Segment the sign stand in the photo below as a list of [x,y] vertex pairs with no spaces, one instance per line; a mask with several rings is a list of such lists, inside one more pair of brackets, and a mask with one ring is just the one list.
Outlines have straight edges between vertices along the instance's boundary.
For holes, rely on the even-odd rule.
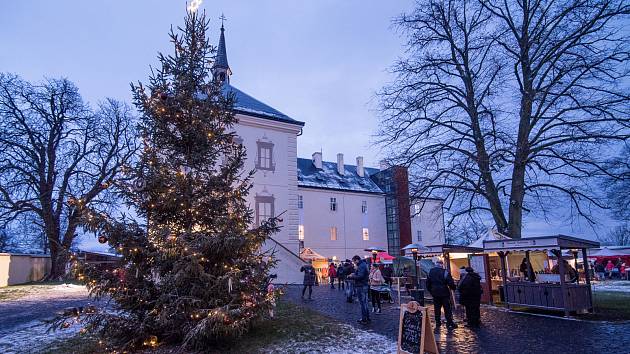
[[439,352],[428,314],[427,308],[420,306],[415,300],[401,305],[400,314],[397,354],[423,354],[427,353],[434,354],[439,354]]

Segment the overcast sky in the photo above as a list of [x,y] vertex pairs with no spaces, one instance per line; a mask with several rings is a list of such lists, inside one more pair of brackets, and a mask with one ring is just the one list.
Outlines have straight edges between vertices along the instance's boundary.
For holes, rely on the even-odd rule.
[[[369,145],[377,124],[373,95],[390,77],[385,71],[403,51],[403,41],[391,26],[392,18],[412,7],[413,0],[362,1],[358,0],[247,0],[205,0],[202,6],[211,20],[211,38],[218,42],[221,12],[228,18],[225,26],[229,62],[233,72],[231,84],[295,119],[305,122],[304,134],[298,139],[298,156],[310,157],[312,152],[322,149],[325,160],[334,161],[338,152],[343,152],[349,164],[359,155],[364,156],[366,165],[378,167],[379,151]],[[184,0],[94,0],[88,1],[66,0],[0,1],[0,71],[17,73],[27,80],[38,80],[44,77],[67,77],[78,85],[84,98],[94,104],[100,99],[111,97],[130,102],[131,96],[129,85],[131,81],[147,81],[150,65],[155,65],[157,51],[171,52],[167,34],[171,24],[182,24],[186,6]],[[545,221],[531,220],[526,233],[535,234],[561,232],[589,236],[593,231],[559,224],[549,227]]]

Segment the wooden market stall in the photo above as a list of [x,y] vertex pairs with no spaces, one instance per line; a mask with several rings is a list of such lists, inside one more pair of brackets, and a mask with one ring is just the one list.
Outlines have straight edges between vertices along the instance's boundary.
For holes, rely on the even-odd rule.
[[443,260],[446,268],[457,282],[460,277],[460,268],[471,266],[481,277],[481,284],[484,291],[482,295],[482,302],[487,303],[492,303],[492,292],[489,270],[488,255],[483,253],[483,248],[469,246],[445,244],[434,245],[426,246],[419,254],[424,258],[437,257]]
[[[484,253],[497,253],[501,264],[502,293],[501,300],[508,306],[519,306],[564,311],[565,316],[569,316],[570,312],[593,311],[592,293],[587,258],[587,249],[599,247],[598,242],[561,235],[507,240],[490,240],[484,241]],[[577,274],[563,258],[561,253],[565,250],[569,250],[575,254],[580,250],[584,264],[585,284],[580,284],[578,277],[569,277],[570,273]],[[532,276],[509,276],[507,264],[507,257],[511,254],[524,254],[523,260],[526,269],[531,269]],[[549,262],[545,262],[542,267],[531,263],[532,255],[549,258],[549,253],[556,255],[558,260],[552,268],[548,268]]]

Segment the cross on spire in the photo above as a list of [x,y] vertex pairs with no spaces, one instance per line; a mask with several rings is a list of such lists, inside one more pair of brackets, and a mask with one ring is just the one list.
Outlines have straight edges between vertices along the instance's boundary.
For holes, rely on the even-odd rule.
[[224,15],[223,12],[222,15],[218,18],[222,21],[222,25],[221,27],[223,30],[224,25],[224,21],[227,21],[227,19]]

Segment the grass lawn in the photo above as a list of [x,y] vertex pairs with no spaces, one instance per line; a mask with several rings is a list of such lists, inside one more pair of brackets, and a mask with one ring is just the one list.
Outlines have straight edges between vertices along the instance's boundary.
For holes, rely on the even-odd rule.
[[[239,340],[228,342],[204,352],[205,353],[257,353],[263,348],[290,340],[299,341],[312,341],[327,340],[339,333],[341,324],[336,321],[311,310],[292,304],[286,301],[279,301],[276,311],[276,317],[272,320],[266,320],[256,325],[254,329]],[[77,354],[103,352],[103,347],[99,346],[97,338],[78,335],[68,340],[52,342],[45,353],[52,354],[70,353]],[[166,353],[175,352],[175,348],[167,347],[152,351],[144,351],[148,353]]]
[[630,292],[595,291],[597,292],[593,292],[594,304],[595,309],[593,314],[589,314],[579,315],[578,318],[593,320],[623,321],[630,320]]
[[18,299],[43,290],[48,290],[52,288],[57,285],[71,283],[67,281],[59,281],[57,282],[37,282],[18,285],[14,285],[5,287],[0,287],[0,301],[13,300]]

